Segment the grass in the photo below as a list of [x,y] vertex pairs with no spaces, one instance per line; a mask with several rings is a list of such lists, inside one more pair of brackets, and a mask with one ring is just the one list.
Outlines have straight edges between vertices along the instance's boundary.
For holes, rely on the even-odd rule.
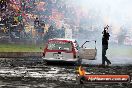
[[[0,52],[42,52],[43,51],[44,45],[32,45],[18,44],[0,44]],[[40,47],[41,47],[41,48],[40,49]]]

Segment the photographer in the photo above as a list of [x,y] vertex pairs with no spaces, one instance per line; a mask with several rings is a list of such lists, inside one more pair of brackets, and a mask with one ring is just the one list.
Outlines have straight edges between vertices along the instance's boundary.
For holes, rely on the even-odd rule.
[[108,41],[110,36],[108,32],[108,26],[109,28],[108,24],[105,28],[104,26],[104,31],[101,33],[103,34],[102,41],[102,66],[105,66],[105,61],[107,62],[107,66],[108,65],[112,63],[107,59],[106,55],[106,51],[108,48]]

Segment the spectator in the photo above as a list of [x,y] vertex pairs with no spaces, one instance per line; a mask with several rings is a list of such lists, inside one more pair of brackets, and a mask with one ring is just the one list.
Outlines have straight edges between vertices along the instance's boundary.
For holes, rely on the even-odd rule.
[[34,22],[34,26],[36,29],[39,25],[39,19],[37,17]]

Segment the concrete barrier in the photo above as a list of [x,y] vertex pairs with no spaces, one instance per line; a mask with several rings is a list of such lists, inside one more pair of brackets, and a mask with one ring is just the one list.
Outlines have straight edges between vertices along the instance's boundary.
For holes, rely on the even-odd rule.
[[18,58],[21,57],[19,58],[26,57],[42,57],[43,53],[41,52],[0,52],[0,58]]

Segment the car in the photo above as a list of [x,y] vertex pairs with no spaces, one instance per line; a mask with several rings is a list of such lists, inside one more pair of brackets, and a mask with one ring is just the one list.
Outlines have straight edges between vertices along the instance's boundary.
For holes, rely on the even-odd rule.
[[[88,54],[89,55],[88,49],[81,47],[80,48],[78,42],[74,39],[57,38],[55,38],[53,39],[49,39],[44,49],[43,56],[44,57],[42,57],[45,62],[65,62],[77,64],[80,64],[82,59],[85,58],[86,60],[87,56],[89,58]],[[91,52],[97,53],[96,52],[90,49],[90,53]],[[86,55],[82,56],[84,53],[85,55],[87,51],[88,55]],[[94,54],[93,56],[95,57]],[[93,60],[93,57],[92,58]]]
[[80,58],[79,57],[78,49],[79,51],[79,46],[76,40],[74,39],[65,39],[61,38],[63,39],[52,39],[48,40],[48,42],[45,47],[43,55],[43,60],[45,60],[47,62],[54,62],[52,61],[59,62],[68,62],[70,63],[79,62]]

